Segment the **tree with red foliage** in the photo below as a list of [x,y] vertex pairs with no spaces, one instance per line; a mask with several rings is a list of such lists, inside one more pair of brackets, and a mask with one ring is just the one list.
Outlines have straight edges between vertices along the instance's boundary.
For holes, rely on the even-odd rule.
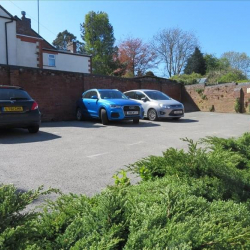
[[120,70],[121,70],[121,74],[127,77],[141,76],[144,75],[147,70],[154,67],[155,66],[154,62],[156,58],[156,54],[153,52],[148,44],[143,42],[141,39],[128,37],[128,38],[121,42],[118,46],[118,59],[122,66]]

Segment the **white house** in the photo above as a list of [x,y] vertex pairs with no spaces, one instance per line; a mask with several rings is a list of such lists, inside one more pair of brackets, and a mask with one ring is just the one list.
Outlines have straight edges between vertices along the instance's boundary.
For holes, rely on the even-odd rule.
[[54,47],[45,40],[31,28],[31,20],[25,17],[25,11],[22,12],[22,17],[20,20],[17,16],[13,16],[0,5],[0,64],[6,65],[23,66],[27,67],[48,69],[84,73],[92,73],[91,62],[91,55],[76,53],[76,45],[74,42],[68,45],[68,50],[66,51],[59,50]]
[[10,14],[4,9],[3,9],[0,4],[0,64],[4,64],[17,65],[17,53],[16,46],[17,48],[16,42],[17,44],[16,33],[16,24],[11,14]]

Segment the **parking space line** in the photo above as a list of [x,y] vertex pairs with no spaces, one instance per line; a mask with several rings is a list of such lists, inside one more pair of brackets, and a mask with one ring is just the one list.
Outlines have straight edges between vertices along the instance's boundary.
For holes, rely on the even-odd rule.
[[88,156],[86,157],[91,158],[100,156],[108,154],[108,152],[103,153],[99,154],[97,154]]
[[137,145],[143,143],[143,141],[140,141],[135,143],[129,144],[126,145],[130,146]]

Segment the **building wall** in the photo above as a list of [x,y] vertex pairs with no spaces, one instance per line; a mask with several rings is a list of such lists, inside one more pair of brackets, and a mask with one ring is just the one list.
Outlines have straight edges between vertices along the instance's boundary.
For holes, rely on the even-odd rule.
[[[16,52],[16,21],[12,21],[14,22],[7,24],[7,32],[8,52],[8,64],[11,65],[16,65],[16,57],[17,59]],[[7,64],[6,55],[6,44],[5,27],[5,23],[11,21],[10,19],[2,18],[0,17],[0,64]],[[8,17],[9,18],[11,17],[0,8],[0,16]]]
[[[83,73],[90,73],[89,62],[90,58],[88,57],[62,53],[43,52],[43,68],[46,69],[51,69],[56,70],[67,71]],[[55,55],[55,67],[50,67],[49,64],[49,55],[51,54]]]
[[37,60],[38,55],[37,52],[37,45],[40,43],[35,41],[35,40],[31,42],[32,41],[25,41],[21,40],[23,39],[17,38],[17,64],[15,65],[27,67],[32,67],[36,68],[38,63]]

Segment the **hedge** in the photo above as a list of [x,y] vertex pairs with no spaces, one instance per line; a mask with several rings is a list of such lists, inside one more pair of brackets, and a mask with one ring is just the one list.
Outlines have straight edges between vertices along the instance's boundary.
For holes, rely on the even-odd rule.
[[[131,165],[125,170],[115,175],[115,185],[107,187],[104,191],[92,197],[71,194],[67,195],[63,194],[55,201],[47,201],[40,210],[24,212],[25,207],[40,196],[58,190],[49,190],[44,192],[41,188],[35,191],[20,192],[12,185],[0,185],[0,249],[99,249],[149,249],[197,249],[250,249],[250,170],[250,133],[246,133],[237,139],[233,138],[226,139],[215,137],[208,137],[197,142],[188,139],[184,139],[188,144],[188,150],[167,149],[162,156],[150,156]],[[141,177],[141,181],[135,185],[131,185],[125,171],[131,171]]]

